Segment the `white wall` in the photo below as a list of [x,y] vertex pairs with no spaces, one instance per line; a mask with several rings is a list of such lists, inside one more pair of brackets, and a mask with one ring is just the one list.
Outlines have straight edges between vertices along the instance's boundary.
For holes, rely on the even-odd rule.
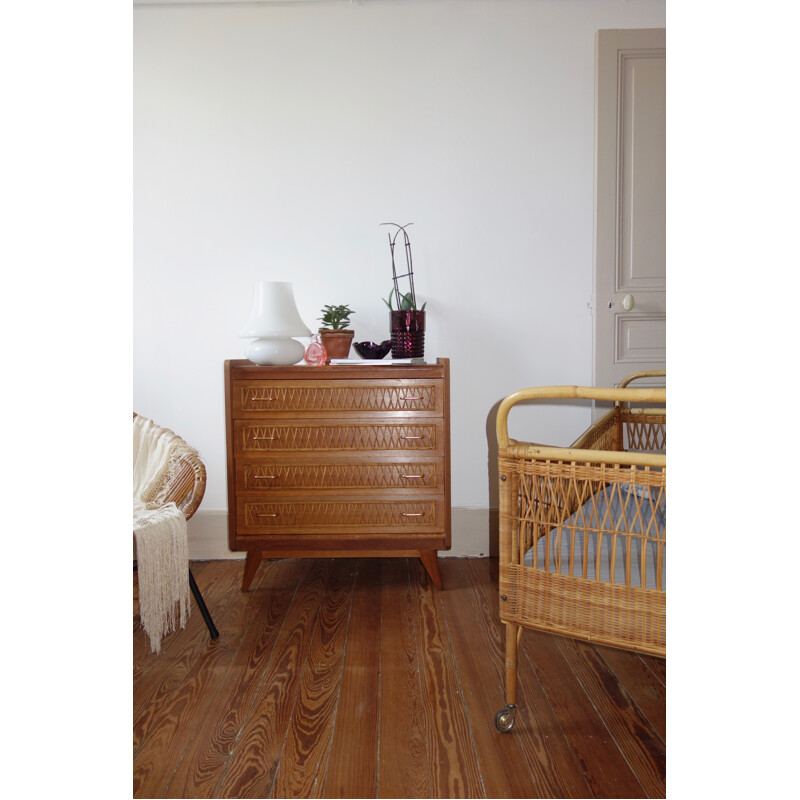
[[[665,27],[665,0],[332,0],[309,2],[197,7],[138,6],[134,10],[134,409],[179,432],[199,449],[208,464],[208,489],[192,535],[211,544],[202,555],[224,554],[226,493],[222,369],[224,359],[243,357],[245,342],[235,337],[249,310],[253,281],[291,280],[302,316],[313,330],[324,303],[348,303],[355,311],[356,340],[387,338],[388,313],[381,299],[389,293],[391,273],[385,221],[410,223],[417,292],[429,305],[426,356],[451,358],[452,492],[455,554],[488,550],[488,509],[495,503],[489,463],[494,407],[504,395],[525,385],[591,382],[591,290],[592,282],[594,35],[599,28]],[[532,418],[519,413],[519,435],[567,444],[589,421],[589,411],[553,408]]]

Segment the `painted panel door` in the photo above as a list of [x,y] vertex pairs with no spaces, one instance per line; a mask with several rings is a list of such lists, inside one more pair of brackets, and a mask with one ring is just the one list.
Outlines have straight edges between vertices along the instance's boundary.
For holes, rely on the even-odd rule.
[[[596,45],[595,237],[593,310],[594,314],[594,385],[615,387],[626,376],[634,371],[666,369],[665,123],[666,65],[664,29],[660,29],[598,30]],[[634,384],[638,386],[664,385],[661,379],[645,379]]]

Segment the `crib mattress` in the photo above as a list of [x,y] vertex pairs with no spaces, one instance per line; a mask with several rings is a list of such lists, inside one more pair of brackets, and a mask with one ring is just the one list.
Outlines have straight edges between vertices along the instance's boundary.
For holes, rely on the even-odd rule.
[[644,587],[666,591],[666,498],[664,489],[625,483],[611,483],[591,497],[570,517],[541,537],[525,554],[523,564],[548,572],[633,587],[641,587],[644,575]]

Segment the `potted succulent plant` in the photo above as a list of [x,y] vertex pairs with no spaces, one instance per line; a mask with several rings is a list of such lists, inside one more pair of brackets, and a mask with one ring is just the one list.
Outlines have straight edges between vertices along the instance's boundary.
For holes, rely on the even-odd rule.
[[351,343],[355,332],[348,328],[350,321],[349,316],[355,313],[346,305],[326,305],[321,309],[323,315],[318,319],[324,324],[319,329],[320,339],[327,352],[329,358],[347,358],[349,354]]
[[[384,223],[398,228],[393,235],[389,234],[390,251],[392,260],[393,286],[388,298],[384,300],[390,311],[390,326],[393,358],[420,358],[424,356],[425,322],[425,303],[418,308],[416,299],[413,276],[413,268],[410,241],[404,226],[393,223]],[[402,231],[404,242],[407,272],[398,276],[394,251],[397,237]],[[399,282],[400,278],[407,278],[409,290],[401,293]]]

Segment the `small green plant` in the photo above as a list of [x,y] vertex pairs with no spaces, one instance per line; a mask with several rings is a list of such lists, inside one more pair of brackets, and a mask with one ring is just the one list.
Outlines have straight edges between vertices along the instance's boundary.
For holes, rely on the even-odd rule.
[[350,322],[349,316],[355,313],[346,305],[326,305],[322,308],[323,316],[318,318],[323,324],[322,328],[336,330],[342,330],[347,328]]
[[[410,292],[400,295],[399,310],[418,310],[414,298]],[[387,305],[390,310],[394,310],[392,301],[396,293],[394,287],[390,292],[388,298],[384,298],[383,301]],[[424,311],[427,303],[425,302],[419,310]]]

